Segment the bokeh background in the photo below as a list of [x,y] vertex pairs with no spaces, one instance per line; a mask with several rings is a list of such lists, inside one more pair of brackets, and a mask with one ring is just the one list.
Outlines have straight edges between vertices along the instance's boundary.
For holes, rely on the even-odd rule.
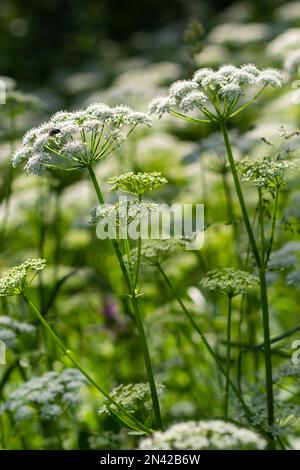
[[[9,98],[6,105],[0,105],[0,270],[16,265],[28,257],[46,257],[48,268],[31,289],[30,296],[63,340],[80,356],[85,367],[109,390],[123,383],[136,383],[145,381],[144,365],[119,269],[109,244],[100,244],[89,222],[90,212],[97,203],[85,173],[53,173],[42,176],[26,176],[22,168],[11,169],[10,157],[19,144],[21,136],[31,127],[39,124],[59,109],[77,109],[96,101],[128,104],[145,112],[152,97],[165,93],[169,84],[178,79],[189,77],[197,68],[232,63],[238,65],[252,61],[259,67],[279,67],[289,73],[283,89],[267,91],[262,99],[230,124],[236,159],[245,156],[259,158],[270,151],[270,143],[278,148],[290,145],[297,155],[299,138],[287,143],[280,133],[282,125],[290,132],[299,128],[300,114],[291,85],[299,76],[298,66],[292,72],[286,68],[291,55],[300,48],[300,1],[272,1],[122,0],[0,0],[0,75],[6,84]],[[197,202],[205,204],[207,229],[205,248],[199,252],[181,253],[165,267],[180,294],[222,358],[225,352],[224,345],[226,318],[222,301],[200,289],[199,282],[209,269],[234,264],[237,250],[246,251],[246,241],[243,236],[236,248],[228,218],[224,188],[224,148],[219,134],[213,126],[199,127],[167,117],[154,123],[151,130],[137,131],[115,155],[102,162],[95,169],[109,201],[115,197],[108,191],[107,178],[128,171],[161,171],[170,183],[152,196],[155,202]],[[166,388],[161,397],[165,425],[191,419],[200,419],[222,415],[222,381],[169,293],[155,272],[143,267],[143,310],[156,377]],[[101,397],[85,386],[78,404],[46,423],[38,412],[29,421],[20,416],[0,414],[0,441],[3,448],[54,448],[79,449],[136,448],[137,440],[107,415],[98,415]],[[5,405],[13,392],[30,380],[53,370],[62,371],[61,353],[51,344],[20,299],[0,299],[0,338],[8,342],[7,365],[0,368],[0,400]],[[299,223],[300,184],[296,172],[291,178],[282,198],[278,235],[275,246],[274,271],[269,276],[272,334],[280,334],[298,325],[300,296]],[[251,344],[262,342],[258,296],[254,293],[242,327],[238,300],[233,306],[233,336]],[[254,409],[261,418],[265,413],[263,397],[264,391],[264,371],[262,355],[243,357],[243,385],[247,391],[253,390]],[[293,407],[296,425],[289,438],[289,446],[299,449],[299,383],[295,395],[282,395],[286,407]],[[287,338],[274,352],[274,368],[289,360],[291,353],[291,339]],[[245,188],[250,211],[255,214],[256,196],[251,188]],[[35,330],[28,335],[11,319],[31,325]],[[288,415],[282,411],[279,415],[283,426]],[[234,200],[235,212],[240,213]]]

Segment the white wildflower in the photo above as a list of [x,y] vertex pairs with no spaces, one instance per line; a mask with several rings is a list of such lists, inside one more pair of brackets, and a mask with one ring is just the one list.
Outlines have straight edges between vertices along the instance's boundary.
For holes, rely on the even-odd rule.
[[23,146],[12,156],[12,162],[15,167],[21,161],[26,161],[25,169],[29,173],[40,173],[46,169],[74,170],[93,165],[98,161],[111,153],[120,146],[137,125],[151,126],[151,120],[149,115],[135,111],[125,105],[110,107],[102,103],[91,104],[87,109],[70,112],[61,111],[53,115],[49,121],[27,132],[23,139]]
[[23,263],[19,266],[15,267],[4,273],[0,279],[0,296],[9,296],[20,295],[24,293],[27,288],[34,279],[38,273],[40,271],[44,269],[46,265],[45,259],[28,259]]
[[[221,118],[229,118],[234,111],[238,104],[239,98],[243,95],[246,88],[252,86],[257,87],[257,93],[267,86],[280,87],[282,83],[282,79],[281,75],[277,70],[269,68],[259,71],[255,65],[249,64],[245,64],[240,67],[230,64],[225,64],[216,70],[209,68],[204,68],[196,71],[191,80],[185,80],[177,81],[170,86],[168,96],[154,99],[150,106],[150,113],[156,113],[160,117],[167,112],[176,114],[176,108],[186,113],[198,108],[208,121],[217,121]],[[250,105],[252,101],[250,99],[246,105]]]
[[173,425],[163,432],[159,431],[154,432],[152,436],[144,439],[140,441],[139,449],[146,450],[217,450],[252,450],[256,449],[263,450],[266,446],[266,441],[262,436],[251,430],[220,420],[190,421]]
[[[75,369],[65,369],[62,373],[52,372],[46,372],[43,376],[34,378],[23,384],[16,390],[10,393],[9,397],[5,403],[1,406],[0,414],[9,411],[12,417],[17,421],[32,417],[37,411],[43,420],[55,420],[67,409],[71,409],[74,404],[78,403],[79,395],[79,391],[85,382],[81,373]],[[76,382],[76,387],[73,386]]]

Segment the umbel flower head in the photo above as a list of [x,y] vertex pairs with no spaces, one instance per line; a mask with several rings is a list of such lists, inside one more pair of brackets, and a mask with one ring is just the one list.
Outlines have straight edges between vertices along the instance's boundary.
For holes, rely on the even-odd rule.
[[91,104],[87,109],[71,112],[58,112],[47,122],[36,128],[32,129],[25,134],[22,147],[13,154],[12,163],[14,167],[22,161],[26,161],[25,168],[28,173],[41,173],[44,169],[69,170],[81,169],[87,166],[91,166],[118,148],[139,123],[150,127],[151,123],[149,116],[141,112],[137,112],[126,106],[121,106],[110,107],[102,103]]
[[71,409],[78,404],[79,398],[79,391],[85,382],[80,371],[70,368],[64,370],[60,373],[54,372],[48,372],[41,376],[34,378],[20,386],[19,388],[11,393],[8,400],[4,403],[0,409],[0,415],[7,410],[16,422],[18,421],[31,418],[38,413],[42,420],[56,420],[66,411]]
[[205,278],[201,282],[202,287],[206,288],[210,290],[216,290],[223,295],[232,297],[241,294],[245,294],[253,289],[259,285],[259,281],[258,278],[245,271],[237,270],[233,268],[223,268],[219,270],[215,270],[208,272]]
[[281,188],[286,184],[286,180],[285,176],[287,171],[291,169],[295,169],[298,167],[292,162],[287,160],[279,159],[273,160],[269,157],[265,157],[261,160],[247,160],[240,163],[239,167],[242,174],[242,181],[247,182],[252,182],[256,186],[262,188],[271,189]]
[[133,221],[136,220],[141,219],[148,216],[150,212],[158,209],[158,205],[153,203],[148,203],[131,200],[128,200],[126,197],[118,202],[112,205],[103,206],[98,211],[96,208],[92,210],[91,215],[91,223],[95,224],[100,223],[104,224],[111,223],[118,227],[125,227]]
[[[148,414],[152,409],[151,395],[150,391],[149,384],[143,383],[131,383],[126,385],[122,384],[112,390],[110,396],[116,400],[124,409],[131,414],[140,413],[144,413]],[[114,405],[108,402],[108,400],[104,400],[103,404],[99,410],[99,414],[110,414],[112,409]],[[164,389],[164,385],[157,383],[157,390],[158,396],[162,394]]]
[[125,174],[115,177],[110,178],[108,182],[112,186],[111,190],[121,190],[139,196],[152,191],[164,184],[168,182],[166,178],[162,177],[160,172],[154,172],[150,173],[142,172],[136,173],[130,172],[125,173]]
[[13,296],[20,295],[24,294],[27,288],[32,282],[38,273],[46,267],[46,261],[43,259],[28,259],[23,263],[19,266],[15,267],[4,273],[0,279],[0,296]]
[[266,442],[264,438],[252,430],[227,422],[220,420],[205,420],[201,421],[189,421],[172,425],[165,432],[157,431],[151,436],[140,441],[139,449],[146,450],[210,450],[224,449],[229,450],[252,450],[256,449],[263,450],[266,446]]
[[[154,266],[159,266],[170,257],[179,250],[183,248],[185,245],[184,241],[176,239],[169,239],[163,240],[156,240],[150,241],[143,243],[143,246],[141,256],[142,261],[146,264]],[[134,260],[137,255],[137,250],[133,248],[132,253],[132,259]]]
[[[277,70],[269,68],[260,70],[253,64],[246,64],[239,67],[230,64],[221,66],[218,70],[207,68],[203,68],[196,71],[191,80],[181,80],[175,82],[170,86],[168,96],[155,98],[150,105],[150,113],[154,113],[161,117],[168,112],[176,117],[187,118],[186,113],[193,111],[200,111],[205,119],[191,119],[196,122],[206,122],[217,121],[228,119],[243,109],[250,105],[266,86],[280,87],[282,83],[282,78],[280,74]],[[254,87],[253,97],[244,105],[237,109],[237,105],[245,90],[249,85]]]

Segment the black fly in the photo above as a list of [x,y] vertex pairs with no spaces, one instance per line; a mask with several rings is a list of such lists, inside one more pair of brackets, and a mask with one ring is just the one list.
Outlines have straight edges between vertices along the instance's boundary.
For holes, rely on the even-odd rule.
[[61,132],[59,128],[54,128],[49,131],[49,136],[53,136]]

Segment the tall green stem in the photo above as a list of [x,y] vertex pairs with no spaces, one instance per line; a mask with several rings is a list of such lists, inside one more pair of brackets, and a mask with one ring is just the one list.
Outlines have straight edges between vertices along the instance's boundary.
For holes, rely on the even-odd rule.
[[[114,249],[118,259],[119,263],[121,269],[130,294],[131,301],[133,309],[141,347],[143,354],[146,369],[149,383],[153,407],[156,425],[160,429],[162,425],[158,396],[149,351],[139,307],[136,292],[136,281],[133,276],[131,263],[130,250],[127,238],[124,239],[124,240],[129,268],[130,272],[129,273],[124,262],[122,254],[117,240],[112,240]],[[90,165],[88,168],[90,175],[98,200],[100,204],[104,204],[104,198],[92,167]],[[135,278],[138,279],[138,271]]]
[[[112,240],[114,250],[118,259],[119,264],[125,281],[128,289],[130,290],[131,286],[131,283],[130,278],[128,274],[126,266],[124,262],[122,254],[117,240],[113,239]],[[104,204],[105,202],[99,185],[93,169],[90,165],[88,168],[92,183],[96,193],[98,200],[99,204]]]
[[73,356],[71,352],[64,344],[56,334],[53,330],[49,324],[32,302],[23,294],[23,297],[25,301],[31,308],[37,318],[41,323],[49,335],[54,341],[64,354],[85,377],[112,405],[114,405],[121,414],[122,415],[117,415],[124,423],[124,424],[133,429],[138,430],[142,430],[145,432],[150,432],[147,428],[133,417],[120,405],[101,387],[97,383],[90,375],[78,362]]
[[141,316],[137,299],[134,293],[132,293],[131,298],[133,308],[135,316],[136,324],[139,335],[140,343],[144,358],[145,365],[147,372],[151,394],[156,426],[161,429],[162,427],[162,422],[161,417],[160,408],[156,386],[148,346]]
[[230,383],[230,378],[231,356],[231,327],[232,305],[232,296],[228,296],[228,303],[227,326],[227,332],[226,343],[227,341],[226,350],[226,376],[227,374],[226,380],[225,391],[224,414],[225,418],[228,418],[229,393]]
[[251,225],[241,187],[235,163],[229,138],[226,123],[221,120],[220,125],[223,135],[231,170],[235,185],[237,195],[242,213],[245,226],[248,234],[249,240],[259,273],[263,323],[265,364],[266,374],[267,410],[268,408],[268,424],[271,425],[274,423],[274,404],[273,391],[272,368],[271,348],[270,343],[269,312],[268,305],[267,288],[265,276],[265,269],[260,255],[257,246],[253,231]]

